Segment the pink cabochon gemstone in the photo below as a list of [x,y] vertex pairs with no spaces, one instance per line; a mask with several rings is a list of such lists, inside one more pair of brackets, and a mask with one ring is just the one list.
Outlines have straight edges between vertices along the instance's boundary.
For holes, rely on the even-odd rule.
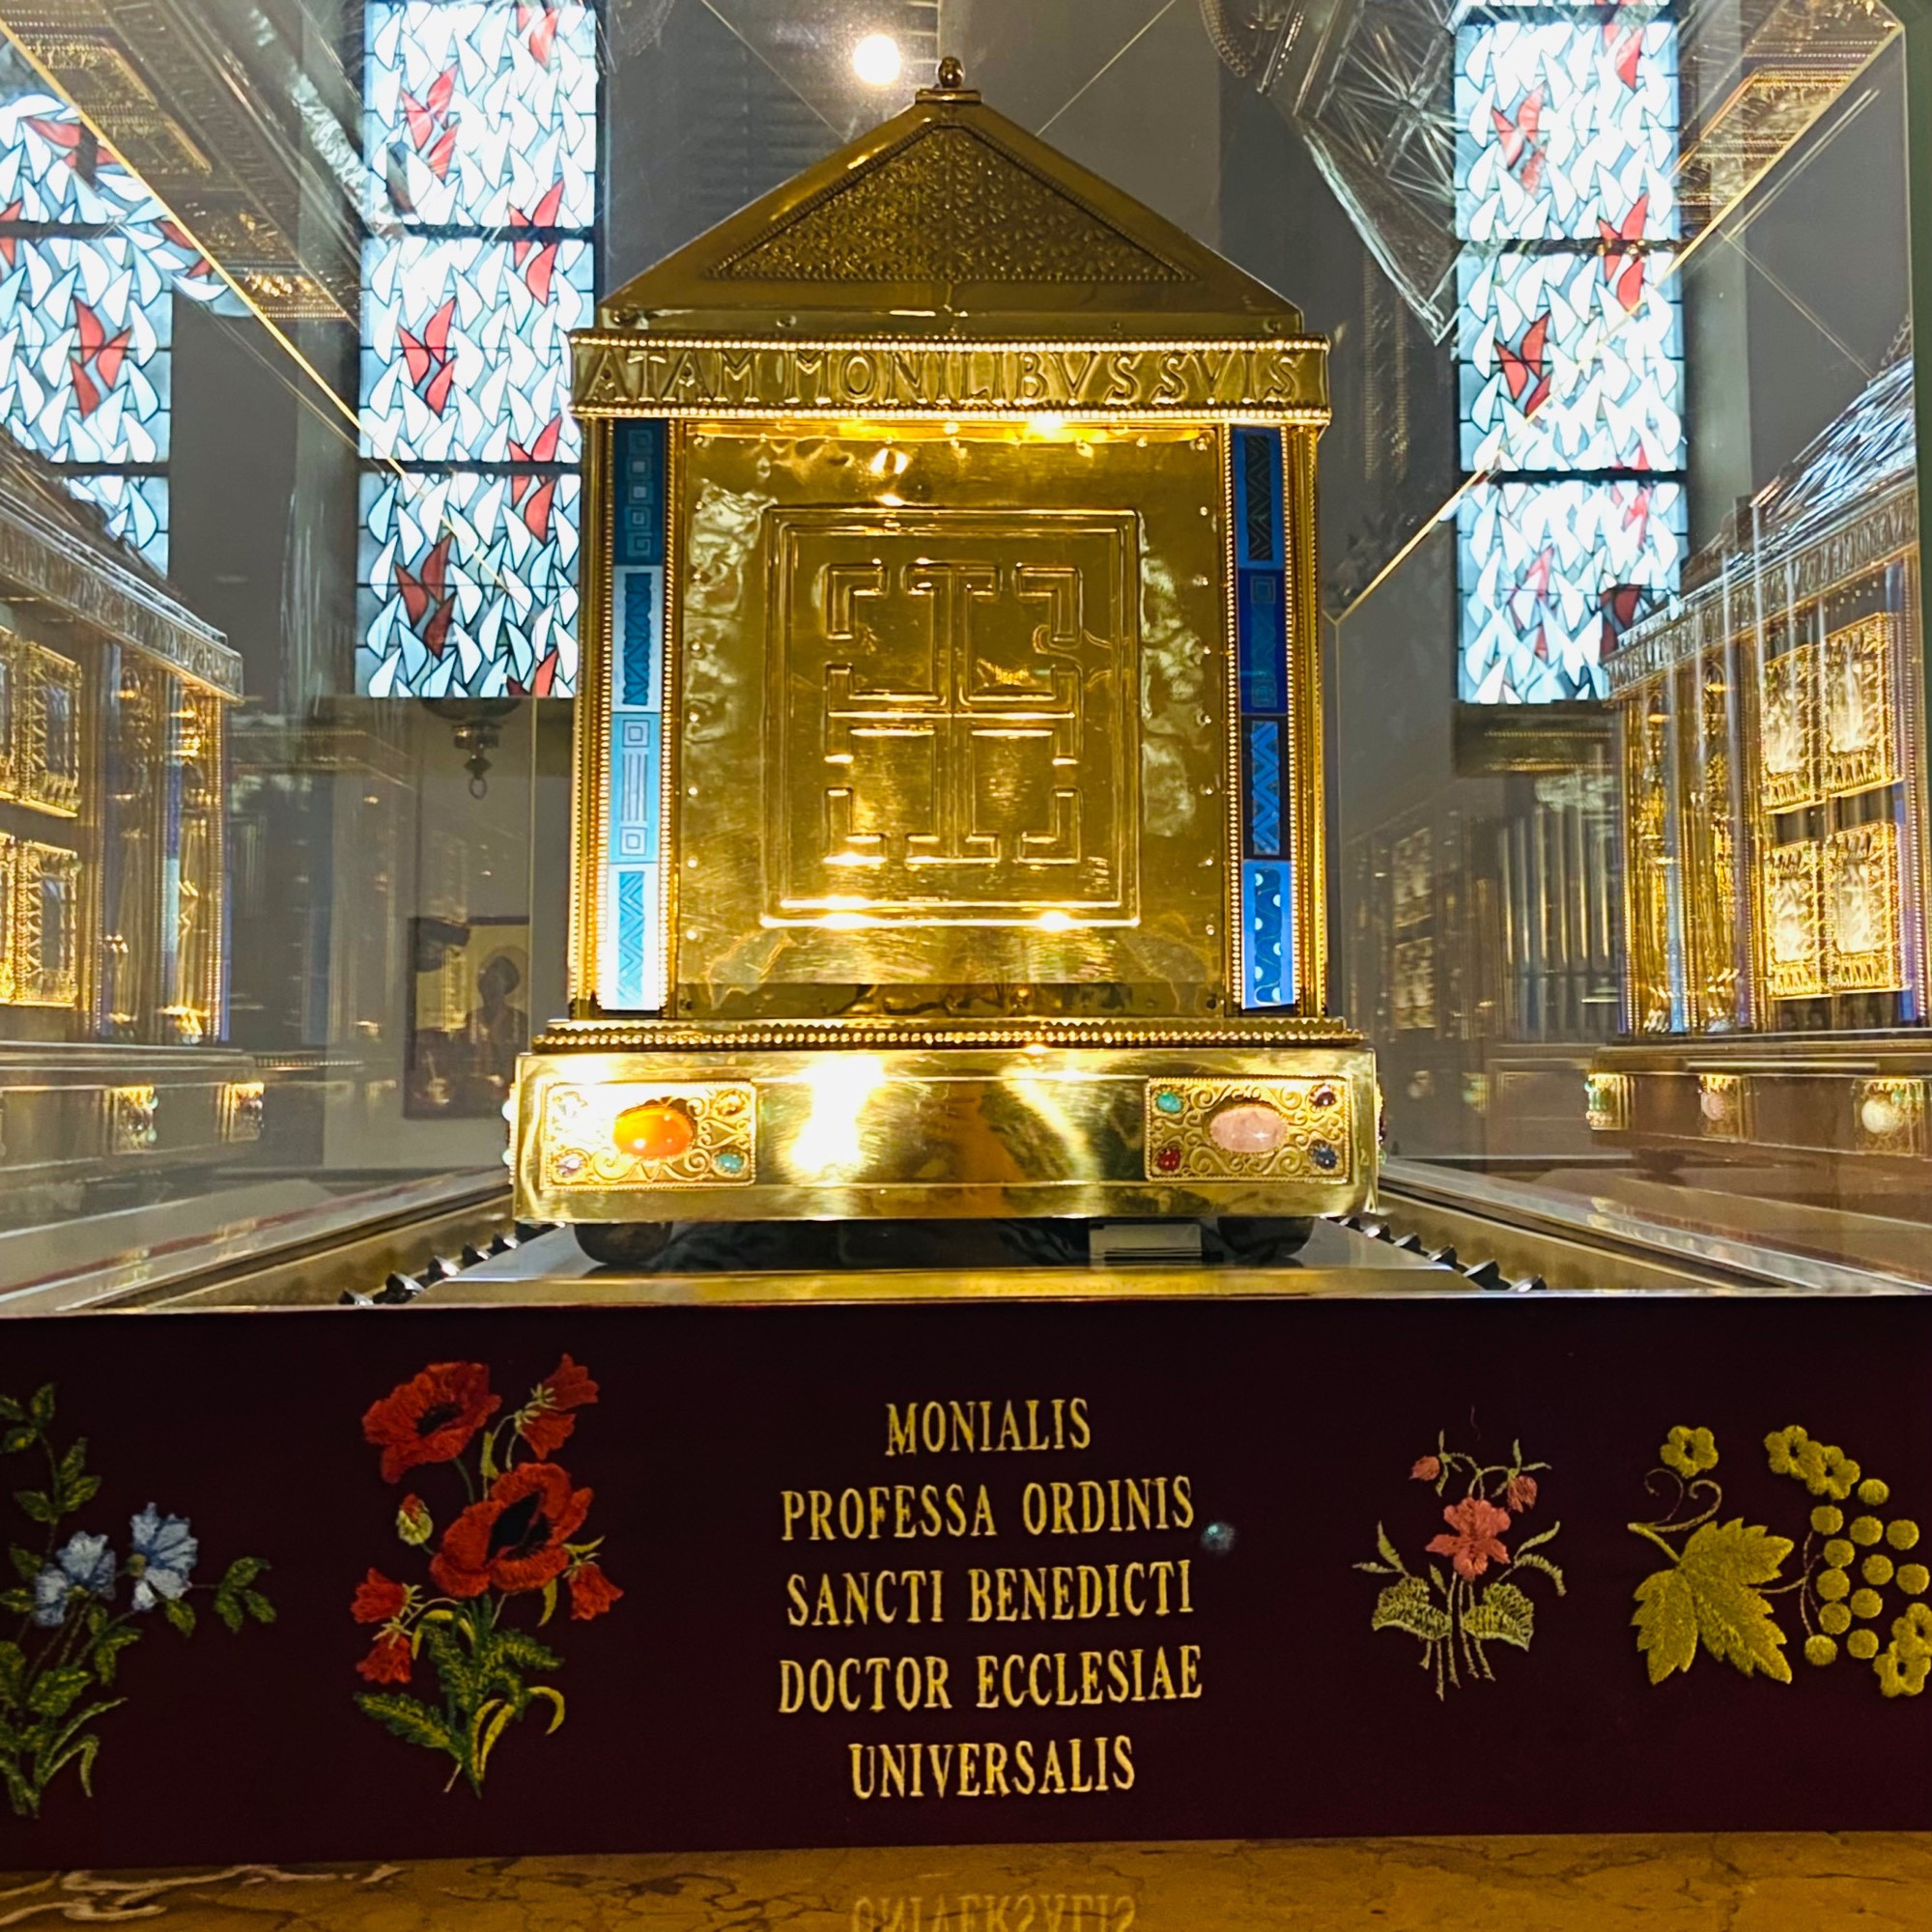
[[1267,1152],[1279,1147],[1288,1135],[1288,1122],[1278,1111],[1263,1103],[1250,1101],[1225,1106],[1213,1115],[1208,1123],[1208,1134],[1216,1146],[1230,1152]]

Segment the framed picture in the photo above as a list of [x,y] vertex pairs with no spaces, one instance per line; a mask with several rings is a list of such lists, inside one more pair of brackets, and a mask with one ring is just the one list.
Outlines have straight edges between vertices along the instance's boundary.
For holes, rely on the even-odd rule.
[[406,1118],[481,1119],[497,1115],[512,1090],[517,1058],[528,1042],[529,922],[524,917],[495,917],[465,920],[419,916],[411,921],[411,991],[403,1106]]

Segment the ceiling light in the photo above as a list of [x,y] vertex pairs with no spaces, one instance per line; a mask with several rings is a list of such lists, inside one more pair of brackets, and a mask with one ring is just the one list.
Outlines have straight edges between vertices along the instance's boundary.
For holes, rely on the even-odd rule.
[[891,85],[899,77],[902,58],[896,43],[889,34],[873,33],[865,36],[854,46],[852,57],[853,69],[859,79],[869,86],[883,88]]

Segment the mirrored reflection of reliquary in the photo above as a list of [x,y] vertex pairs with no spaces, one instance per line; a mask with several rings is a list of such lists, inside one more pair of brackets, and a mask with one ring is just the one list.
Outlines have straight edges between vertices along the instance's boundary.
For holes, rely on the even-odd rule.
[[1640,1145],[1721,1141],[1828,1155],[1925,1154],[1924,1080],[1932,1074],[1932,1042],[1926,1038],[1925,814],[1910,358],[1884,370],[1846,414],[1753,502],[1748,518],[1697,560],[1680,607],[1633,632],[1610,665],[1621,723],[1627,946],[1626,1044],[1605,1053],[1592,1078],[1592,1126]]
[[1291,304],[993,112],[947,72],[910,108],[610,297],[575,349],[587,478],[570,1010],[522,1065],[512,1163],[526,1211],[582,1223],[810,1216],[1304,1215],[1360,1205],[1373,1189],[1377,1104],[1370,1052],[1326,1016],[1313,505],[1316,435],[1327,416],[1323,349]]

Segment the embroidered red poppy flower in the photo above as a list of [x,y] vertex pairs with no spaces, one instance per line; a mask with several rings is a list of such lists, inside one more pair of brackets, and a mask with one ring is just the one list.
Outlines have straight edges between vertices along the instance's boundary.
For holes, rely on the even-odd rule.
[[1431,1455],[1416,1460],[1409,1472],[1411,1480],[1428,1481],[1435,1481],[1440,1473],[1441,1467],[1440,1460],[1436,1456]]
[[625,1593],[621,1588],[611,1583],[596,1563],[586,1562],[570,1569],[567,1579],[572,1599],[571,1616],[577,1620],[588,1620],[609,1610]]
[[486,1497],[465,1509],[448,1527],[430,1571],[438,1586],[453,1598],[470,1599],[493,1587],[506,1593],[539,1589],[560,1576],[571,1561],[564,1541],[583,1523],[593,1494],[589,1489],[572,1491],[568,1475],[555,1463],[529,1462],[499,1475]]
[[444,1363],[430,1366],[366,1410],[361,1424],[366,1439],[383,1450],[382,1476],[394,1483],[411,1467],[454,1460],[465,1449],[478,1428],[500,1406],[500,1399],[489,1391],[487,1368],[476,1363]]
[[598,1401],[598,1383],[566,1353],[555,1370],[535,1386],[529,1403],[518,1413],[516,1429],[535,1456],[543,1460],[555,1452],[573,1432],[577,1418],[570,1411]]
[[1457,1573],[1467,1581],[1485,1573],[1492,1559],[1506,1565],[1510,1560],[1506,1548],[1497,1538],[1511,1526],[1509,1513],[1473,1494],[1459,1503],[1444,1508],[1443,1517],[1455,1534],[1437,1534],[1426,1547],[1431,1552],[1449,1556]]
[[352,1604],[352,1614],[356,1621],[364,1623],[385,1623],[400,1613],[407,1604],[409,1592],[405,1585],[388,1578],[372,1568],[368,1572],[363,1582],[357,1586]]
[[384,1631],[378,1635],[368,1655],[357,1662],[356,1669],[368,1682],[379,1684],[406,1684],[411,1680],[412,1657],[410,1637],[398,1631]]
[[1538,1486],[1535,1478],[1525,1473],[1520,1473],[1510,1478],[1506,1488],[1505,1498],[1511,1511],[1519,1513],[1526,1512],[1534,1506],[1538,1493]]

